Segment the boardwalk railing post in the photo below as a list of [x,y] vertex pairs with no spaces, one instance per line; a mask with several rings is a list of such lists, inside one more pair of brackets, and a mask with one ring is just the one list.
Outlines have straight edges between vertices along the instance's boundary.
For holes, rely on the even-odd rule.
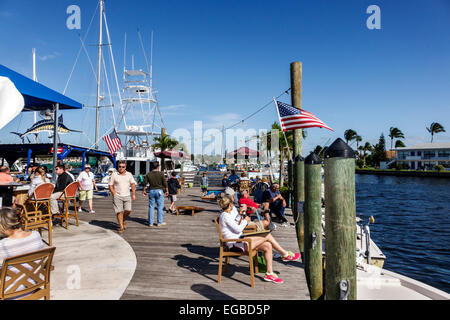
[[330,300],[337,300],[341,299],[356,300],[356,213],[355,190],[355,153],[342,139],[338,138],[325,152],[324,168],[325,174],[325,236],[326,242],[325,257],[326,261],[325,282],[325,299]]
[[321,169],[322,159],[313,152],[305,160],[305,196],[304,219],[304,238],[305,260],[305,272],[311,299],[316,300],[322,296],[323,290],[322,246],[322,221],[321,198],[321,183],[322,185]]
[[[303,138],[302,129],[296,129],[294,132],[294,157],[295,161],[294,166],[294,175],[293,179],[294,185],[294,201],[293,212],[296,223],[296,229],[300,252],[302,253],[302,262],[304,257],[303,228],[303,216],[301,213],[303,212],[304,192],[304,164],[302,156],[302,142]],[[294,62],[290,64],[291,86],[291,98],[292,106],[301,109],[302,91],[302,62]]]

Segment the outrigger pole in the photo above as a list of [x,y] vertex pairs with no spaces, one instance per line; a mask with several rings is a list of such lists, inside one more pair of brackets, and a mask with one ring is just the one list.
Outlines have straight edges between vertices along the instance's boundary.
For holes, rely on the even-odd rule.
[[99,0],[100,7],[99,20],[99,38],[98,53],[97,88],[97,94],[96,113],[96,117],[95,140],[95,149],[98,149],[99,145],[99,141],[100,137],[99,138],[100,116],[100,87],[101,71],[102,49],[102,28],[103,18],[104,4],[104,0]]

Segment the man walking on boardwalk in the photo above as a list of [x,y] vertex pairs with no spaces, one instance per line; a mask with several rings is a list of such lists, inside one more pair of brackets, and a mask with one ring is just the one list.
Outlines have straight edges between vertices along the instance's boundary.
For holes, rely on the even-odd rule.
[[[115,213],[116,213],[119,226],[118,232],[121,233],[125,230],[127,226],[125,221],[131,213],[132,207],[132,201],[136,201],[136,183],[131,173],[126,171],[126,161],[119,161],[118,166],[118,172],[114,172],[111,176],[109,182],[109,189],[113,197],[113,205]],[[130,195],[130,187],[132,193]]]
[[[159,162],[155,161],[151,165],[152,170],[148,173],[146,175],[144,179],[144,184],[143,195],[146,196],[148,195],[149,201],[149,209],[148,213],[149,227],[153,227],[154,225],[155,201],[157,206],[157,227],[162,226],[167,224],[163,222],[164,214],[163,210],[164,204],[164,196],[168,196],[168,185],[163,173],[160,170]],[[148,194],[146,189],[148,183]]]

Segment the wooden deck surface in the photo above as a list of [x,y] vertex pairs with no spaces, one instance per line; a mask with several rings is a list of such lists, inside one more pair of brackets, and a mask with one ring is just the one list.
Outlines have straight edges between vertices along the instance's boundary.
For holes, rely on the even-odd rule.
[[[223,272],[221,285],[217,283],[218,261],[218,232],[212,220],[219,214],[217,203],[201,200],[200,188],[191,188],[181,195],[177,204],[202,207],[206,209],[192,216],[187,212],[178,216],[165,213],[164,221],[167,225],[156,228],[148,228],[148,199],[138,191],[136,200],[133,204],[133,211],[127,223],[128,229],[121,235],[134,249],[137,259],[137,267],[134,275],[121,299],[129,300],[136,299],[192,299],[201,300],[206,299],[235,300],[255,299],[268,300],[306,300],[309,296],[302,262],[285,263],[278,259],[274,259],[274,269],[284,281],[283,285],[264,281],[262,272],[255,276],[255,288],[251,288],[250,281],[248,257],[232,258],[227,272]],[[108,198],[94,199],[95,215],[84,212],[79,214],[80,219],[101,227],[117,231],[116,218],[112,208],[112,199]],[[298,252],[294,227],[281,227],[277,224],[277,229],[272,233],[285,249]],[[287,219],[293,224],[292,212],[287,209]],[[167,198],[165,204],[168,209]]]

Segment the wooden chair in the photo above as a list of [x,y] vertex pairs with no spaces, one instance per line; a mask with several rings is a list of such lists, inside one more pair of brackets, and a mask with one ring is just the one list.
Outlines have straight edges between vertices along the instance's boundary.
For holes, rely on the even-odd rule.
[[[64,219],[66,224],[65,228],[68,229],[69,218],[74,217],[76,220],[76,225],[79,226],[78,213],[77,215],[76,197],[79,186],[79,182],[77,181],[71,183],[66,187],[61,195],[57,200],[64,203],[64,212],[59,214],[54,214],[54,218],[61,218],[61,227],[63,224]],[[74,207],[74,213],[69,213],[69,205],[72,200]]]
[[[255,287],[254,276],[254,272],[259,273],[258,267],[257,256],[258,250],[251,249],[251,238],[247,239],[224,239],[220,226],[219,221],[219,217],[214,219],[219,235],[220,245],[218,277],[218,282],[220,285],[221,279],[223,258],[225,258],[225,262],[224,271],[226,271],[227,266],[229,262],[230,257],[249,256],[249,263],[251,282],[251,287]],[[227,245],[228,242],[243,242],[247,243],[248,252],[236,252],[230,251]],[[256,227],[246,227],[245,232],[256,231]]]
[[37,186],[35,190],[34,191],[33,198],[29,200],[30,202],[34,207],[35,211],[38,211],[41,207],[45,206],[46,207],[49,214],[51,215],[51,211],[50,200],[54,189],[54,185],[51,183],[44,183],[42,184]]
[[185,188],[186,180],[185,182],[185,177],[180,177],[180,182],[179,180],[181,188],[178,190],[178,194],[184,193],[186,192]]
[[52,216],[49,212],[45,213],[41,210],[28,211],[26,205],[17,204],[17,206],[20,210],[21,219],[23,230],[27,231],[32,230],[38,230],[42,237],[42,228],[46,227],[48,231],[48,245],[52,247]]
[[56,248],[52,247],[37,251],[28,253],[13,257],[6,258],[3,262],[0,273],[0,300],[12,299],[25,300],[37,300],[43,298],[50,301],[50,277],[51,265],[55,250]]

